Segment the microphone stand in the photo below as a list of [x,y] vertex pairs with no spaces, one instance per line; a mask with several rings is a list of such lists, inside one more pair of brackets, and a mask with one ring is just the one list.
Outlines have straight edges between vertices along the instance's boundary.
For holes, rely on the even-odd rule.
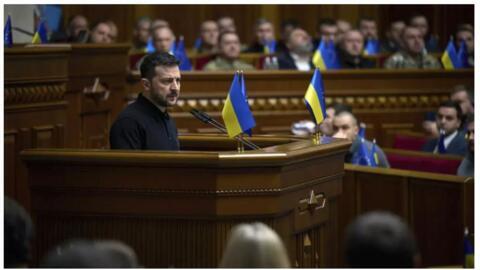
[[[220,123],[214,119],[212,118],[207,114],[196,109],[192,109],[190,112],[194,117],[205,123],[212,125],[223,133],[226,134],[228,133],[225,127]],[[256,150],[261,149],[260,147],[246,139],[240,136],[235,136],[234,138],[238,141],[249,147],[253,150]]]

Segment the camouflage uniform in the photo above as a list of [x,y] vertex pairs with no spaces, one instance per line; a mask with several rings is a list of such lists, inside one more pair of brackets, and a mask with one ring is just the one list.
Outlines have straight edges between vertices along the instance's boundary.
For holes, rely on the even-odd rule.
[[443,68],[437,58],[424,52],[420,55],[415,58],[411,56],[404,51],[399,51],[388,58],[384,63],[384,67],[388,69],[406,69],[410,68],[425,69],[438,69]]
[[235,60],[231,62],[221,57],[217,57],[216,59],[212,60],[206,64],[203,70],[208,71],[232,70],[254,70],[255,68],[251,65],[240,60]]

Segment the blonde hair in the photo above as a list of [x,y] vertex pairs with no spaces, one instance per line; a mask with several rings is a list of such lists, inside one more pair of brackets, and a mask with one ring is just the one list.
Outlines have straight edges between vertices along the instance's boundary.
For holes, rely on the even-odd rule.
[[289,268],[290,266],[288,255],[282,242],[278,235],[270,228],[261,222],[257,222],[252,224],[240,224],[233,228],[220,265],[221,268]]

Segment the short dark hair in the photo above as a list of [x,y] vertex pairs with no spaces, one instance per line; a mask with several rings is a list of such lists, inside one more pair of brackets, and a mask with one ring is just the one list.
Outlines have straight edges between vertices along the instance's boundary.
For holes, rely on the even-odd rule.
[[180,61],[174,56],[169,53],[165,52],[154,52],[156,53],[149,54],[144,57],[140,66],[141,78],[145,78],[150,81],[155,75],[155,68],[158,66],[164,66],[168,67],[179,66]]
[[292,18],[288,18],[290,19],[286,19],[281,22],[281,28],[282,32],[284,28],[285,29],[288,26],[293,26],[291,27],[296,28],[300,26],[297,20]]
[[414,13],[409,17],[408,22],[408,24],[411,25],[413,20],[418,17],[422,17],[426,19],[428,23],[428,19],[424,14],[418,13]]
[[346,111],[352,113],[352,109],[351,106],[342,103],[334,102],[326,106],[326,109],[331,108],[333,108],[335,111],[335,115],[336,115],[342,112]]
[[237,36],[238,37],[239,37],[237,33],[233,31],[221,31],[223,32],[219,33],[218,40],[218,44],[219,46],[224,36],[228,34],[233,34]]
[[98,27],[98,25],[102,24],[106,24],[109,25],[108,20],[97,20],[99,21],[95,21],[92,26],[91,28],[91,32],[92,31]]
[[26,264],[30,259],[30,242],[33,236],[33,224],[30,217],[23,207],[13,200],[5,196],[4,203],[4,267],[11,268],[18,267],[22,264]]
[[319,20],[317,24],[317,29],[319,29],[323,26],[325,25],[328,26],[336,26],[336,21],[334,19],[330,18],[323,18],[319,19]]
[[417,252],[414,238],[407,226],[398,216],[385,212],[370,212],[359,217],[347,228],[346,235],[346,258],[347,262],[350,267],[370,268],[388,268],[399,267],[403,268],[414,267],[414,258]]
[[457,118],[461,121],[461,125],[459,126],[463,126],[463,125],[465,118],[462,111],[461,107],[458,102],[457,102],[450,100],[446,100],[439,105],[439,108],[443,107],[452,108],[456,110],[457,114]]
[[474,32],[473,27],[469,24],[461,24],[457,26],[455,33],[455,39],[457,35],[460,32],[465,32],[463,31],[470,32],[474,37]]
[[359,18],[357,22],[357,27],[360,28],[360,25],[362,21],[369,21],[376,22],[376,21],[373,17],[369,17],[366,16]]

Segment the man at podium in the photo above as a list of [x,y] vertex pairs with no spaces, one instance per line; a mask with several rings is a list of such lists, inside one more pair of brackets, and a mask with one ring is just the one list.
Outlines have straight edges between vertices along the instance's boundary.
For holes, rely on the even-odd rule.
[[177,134],[177,129],[174,121],[167,112],[167,108],[175,105],[178,99],[180,92],[180,79],[179,60],[168,53],[162,52],[148,55],[145,57],[140,67],[141,77],[141,83],[143,88],[143,92],[139,94],[137,100],[125,108],[119,115],[113,124],[110,131],[110,143],[111,149],[154,150],[179,150],[179,145]]

